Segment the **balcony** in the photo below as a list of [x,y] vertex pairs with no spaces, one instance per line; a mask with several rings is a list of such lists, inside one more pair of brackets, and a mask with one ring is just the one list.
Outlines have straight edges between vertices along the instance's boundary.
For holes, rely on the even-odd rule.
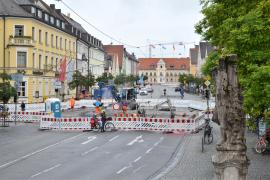
[[32,37],[28,36],[10,36],[9,38],[9,42],[8,46],[31,46],[29,47],[33,46],[33,42]]
[[42,70],[40,69],[33,69],[33,75],[43,75],[44,74]]

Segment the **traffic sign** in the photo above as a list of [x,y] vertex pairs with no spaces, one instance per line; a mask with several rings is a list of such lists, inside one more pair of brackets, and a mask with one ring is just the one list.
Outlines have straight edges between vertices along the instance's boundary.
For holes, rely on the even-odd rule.
[[206,82],[204,83],[207,87],[211,84],[210,81],[206,80],[208,81],[204,81]]
[[55,80],[54,83],[54,88],[57,89],[61,89],[62,86],[61,81],[57,80]]

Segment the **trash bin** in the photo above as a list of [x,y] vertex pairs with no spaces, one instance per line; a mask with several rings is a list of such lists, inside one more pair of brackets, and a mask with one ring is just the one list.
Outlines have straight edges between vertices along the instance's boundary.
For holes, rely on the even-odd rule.
[[45,112],[49,112],[53,113],[55,118],[60,118],[61,116],[61,103],[60,99],[56,98],[50,98],[46,100],[45,103]]

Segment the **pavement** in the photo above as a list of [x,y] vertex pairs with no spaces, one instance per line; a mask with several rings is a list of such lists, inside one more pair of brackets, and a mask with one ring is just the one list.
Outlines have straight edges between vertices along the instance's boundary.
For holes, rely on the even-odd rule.
[[[187,142],[181,151],[182,155],[177,164],[172,170],[160,179],[163,180],[209,180],[215,179],[215,174],[213,165],[211,159],[216,152],[215,146],[220,136],[219,125],[212,123],[213,127],[214,139],[213,143],[210,145],[206,145],[203,154],[201,151],[201,145],[202,131],[196,134],[190,135]],[[270,180],[270,173],[269,169],[270,165],[270,152],[263,155],[255,153],[254,147],[257,141],[257,135],[250,132],[246,132],[247,155],[250,160],[250,165],[248,171],[248,179],[253,180]]]

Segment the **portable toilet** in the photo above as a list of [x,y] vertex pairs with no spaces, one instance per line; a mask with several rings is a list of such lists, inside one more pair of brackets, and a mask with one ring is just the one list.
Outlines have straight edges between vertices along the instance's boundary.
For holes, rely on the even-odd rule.
[[53,113],[55,118],[60,118],[61,116],[61,101],[57,98],[50,98],[46,100],[45,103],[45,112],[49,112]]

